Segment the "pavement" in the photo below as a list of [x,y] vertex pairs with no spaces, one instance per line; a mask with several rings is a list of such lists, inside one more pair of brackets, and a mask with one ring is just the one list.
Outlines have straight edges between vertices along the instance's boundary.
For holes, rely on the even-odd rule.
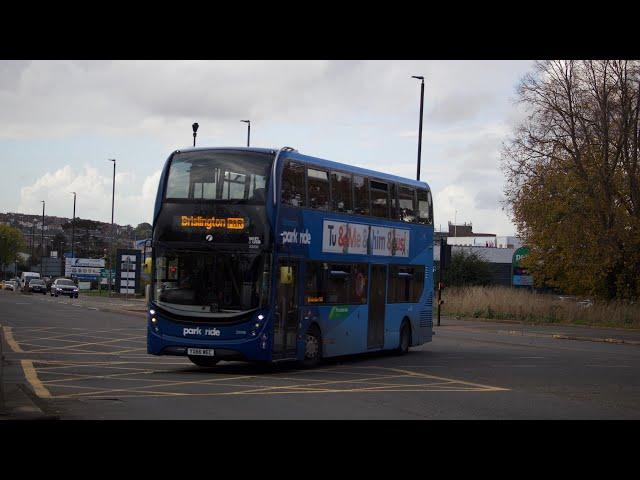
[[412,348],[408,355],[372,354],[333,358],[314,370],[301,370],[294,364],[281,363],[268,368],[239,362],[223,362],[211,369],[196,367],[183,357],[157,357],[146,354],[144,301],[85,297],[74,299],[21,295],[0,291],[0,329],[4,338],[4,382],[7,400],[0,418],[81,419],[640,419],[640,344],[640,331],[564,326],[531,326],[444,318],[431,343]]

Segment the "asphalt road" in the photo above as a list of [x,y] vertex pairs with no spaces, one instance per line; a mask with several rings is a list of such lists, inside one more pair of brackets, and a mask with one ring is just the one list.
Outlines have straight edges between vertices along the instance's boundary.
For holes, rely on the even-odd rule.
[[[34,391],[45,411],[62,419],[640,419],[640,345],[606,343],[552,338],[548,329],[445,320],[431,343],[412,349],[407,356],[382,354],[340,358],[313,370],[301,370],[292,365],[280,365],[267,369],[237,362],[221,363],[214,369],[201,369],[182,357],[155,357],[146,354],[145,319],[141,316],[100,311],[74,300],[35,295],[29,296],[0,291],[0,321],[5,337],[5,355],[12,366],[20,366],[25,383]],[[594,337],[611,337],[611,331],[588,331]],[[621,332],[622,337],[640,339],[639,333]]]

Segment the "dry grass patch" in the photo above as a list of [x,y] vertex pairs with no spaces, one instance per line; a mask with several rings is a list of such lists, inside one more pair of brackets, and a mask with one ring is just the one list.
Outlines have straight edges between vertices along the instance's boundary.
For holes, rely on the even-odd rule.
[[566,323],[586,325],[634,328],[640,328],[640,307],[639,303],[613,302],[595,302],[589,306],[582,305],[575,299],[570,298],[563,300],[556,295],[535,293],[527,290],[503,287],[450,287],[443,292],[443,313],[448,316],[514,320],[532,323]]

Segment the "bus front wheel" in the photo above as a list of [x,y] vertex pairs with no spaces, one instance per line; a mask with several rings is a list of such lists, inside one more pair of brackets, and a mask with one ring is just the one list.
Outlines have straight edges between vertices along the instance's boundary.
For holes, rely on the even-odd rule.
[[216,365],[219,361],[219,359],[203,356],[188,356],[189,360],[193,363],[198,366],[205,367],[212,367]]
[[320,330],[315,326],[311,326],[305,335],[305,347],[304,358],[301,365],[305,368],[312,368],[316,366],[320,363],[322,357],[321,340]]

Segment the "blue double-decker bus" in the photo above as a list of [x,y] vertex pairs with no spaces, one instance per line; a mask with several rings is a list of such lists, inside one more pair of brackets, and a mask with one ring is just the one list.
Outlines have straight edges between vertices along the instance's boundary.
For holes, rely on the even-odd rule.
[[390,349],[400,352],[432,340],[433,258],[433,213],[431,191],[426,183],[304,155],[287,146],[279,150],[252,148],[189,148],[171,153],[161,175],[155,206],[152,243],[153,267],[148,316],[148,354],[187,356],[196,365],[208,367],[223,359],[265,362],[293,359],[305,366],[315,366],[322,358]]

